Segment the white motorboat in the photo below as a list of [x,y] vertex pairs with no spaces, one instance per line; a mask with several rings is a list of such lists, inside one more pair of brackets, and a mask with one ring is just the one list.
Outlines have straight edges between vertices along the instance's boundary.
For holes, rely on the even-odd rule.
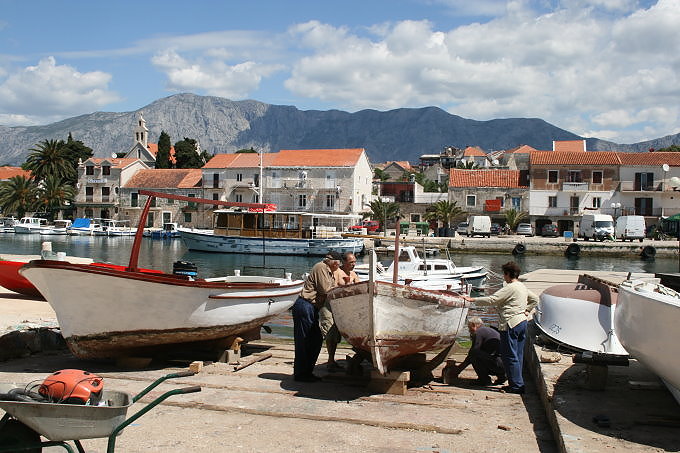
[[559,344],[578,351],[589,351],[617,356],[628,356],[628,352],[620,343],[615,333],[614,324],[614,317],[617,306],[618,295],[616,286],[595,277],[584,275],[580,275],[577,283],[558,285],[547,288],[540,296],[540,300],[533,318],[538,329],[551,340]]
[[680,341],[678,341],[678,325],[680,325],[680,293],[660,284],[639,280],[627,280],[619,285],[618,306],[614,318],[617,335],[623,345],[630,354],[662,379],[675,398],[680,404]]
[[81,358],[107,358],[143,354],[147,357],[160,349],[174,349],[179,345],[195,346],[218,341],[222,349],[237,338],[259,338],[259,330],[264,323],[290,308],[301,291],[304,281],[292,279],[289,273],[283,278],[264,276],[246,276],[236,275],[213,279],[202,279],[185,272],[168,274],[140,269],[137,264],[140,251],[144,224],[152,201],[157,196],[179,200],[212,204],[224,202],[140,190],[140,194],[150,196],[141,214],[128,266],[124,268],[117,268],[71,263],[53,260],[34,260],[23,266],[19,271],[48,301],[56,313],[62,334],[74,355]]
[[13,217],[3,217],[1,218],[0,219],[0,233],[14,233],[14,226],[18,223],[18,219],[17,219]]
[[14,232],[18,234],[38,234],[42,230],[47,229],[47,220],[43,218],[29,217],[22,217],[19,222],[14,225]]
[[355,215],[327,214],[317,214],[302,212],[292,212],[272,211],[274,205],[268,205],[270,210],[214,210],[214,231],[206,233],[202,231],[183,228],[178,229],[181,238],[190,250],[225,253],[320,256],[326,255],[329,251],[361,253],[364,247],[363,239],[352,237],[342,237],[342,233],[348,226],[357,222],[360,217]]
[[330,291],[327,299],[332,309],[335,322],[341,334],[355,348],[371,353],[374,366],[380,373],[385,374],[397,359],[404,356],[451,346],[465,325],[468,305],[457,293],[424,289],[377,280],[369,280],[354,284],[337,287]]
[[[421,258],[415,246],[404,246],[399,248],[398,271],[398,282],[403,283],[410,281],[424,281],[433,280],[433,288],[442,289],[442,280],[451,280],[460,284],[461,282],[476,288],[480,288],[484,285],[488,272],[481,266],[457,267],[452,260],[444,258]],[[376,280],[392,281],[394,273],[394,261],[386,268],[381,265],[376,266],[377,273]],[[368,274],[368,264],[355,266],[355,272],[365,278]]]
[[93,219],[87,218],[76,218],[71,225],[67,229],[67,234],[74,236],[89,236],[94,235],[94,231],[99,228],[100,228],[100,224]]
[[174,222],[165,222],[162,228],[158,228],[150,230],[150,237],[154,239],[165,239],[178,238],[180,237],[179,228],[178,224]]
[[66,220],[55,220],[54,224],[45,229],[42,229],[38,232],[42,235],[67,235],[68,229],[72,223],[71,220],[64,219]]
[[111,220],[108,225],[107,230],[107,235],[115,237],[122,236],[135,236],[137,229],[130,226],[130,220]]

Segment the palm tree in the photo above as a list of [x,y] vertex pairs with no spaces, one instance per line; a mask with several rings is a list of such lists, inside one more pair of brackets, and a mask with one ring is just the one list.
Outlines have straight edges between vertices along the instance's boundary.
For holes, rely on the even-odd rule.
[[525,218],[527,217],[527,212],[519,211],[513,208],[505,210],[505,216],[506,222],[509,227],[511,231],[514,231],[519,223]]
[[446,200],[440,200],[430,207],[425,214],[424,218],[429,221],[443,221],[444,226],[448,228],[455,219],[462,216],[467,213],[463,209],[458,206],[456,201],[450,202]]
[[386,230],[386,223],[387,219],[391,219],[400,215],[400,207],[398,203],[394,202],[387,202],[377,199],[370,202],[368,206],[370,210],[362,214],[365,219],[369,217],[374,220],[379,220],[384,233]]
[[68,150],[64,147],[64,142],[60,140],[47,140],[47,138],[30,149],[30,153],[23,167],[32,172],[36,180],[44,180],[48,175],[52,175],[62,180],[75,180],[76,172],[69,158]]
[[73,186],[67,184],[59,178],[53,175],[48,175],[38,186],[37,192],[38,198],[38,206],[42,207],[49,214],[49,218],[53,220],[56,214],[66,203],[71,201],[75,196],[76,192]]
[[379,181],[383,182],[391,178],[391,176],[382,169],[378,168],[374,168],[374,178],[379,180]]
[[27,178],[24,176],[14,176],[0,183],[0,206],[5,214],[16,213],[18,217],[23,217],[27,211],[34,210],[36,203],[36,187],[32,178]]

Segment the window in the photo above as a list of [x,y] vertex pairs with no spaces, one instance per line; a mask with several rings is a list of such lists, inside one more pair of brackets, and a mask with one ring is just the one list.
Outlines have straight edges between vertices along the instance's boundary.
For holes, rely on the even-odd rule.
[[580,201],[580,197],[576,196],[571,196],[570,199],[570,211],[571,215],[578,214],[579,210]]
[[468,195],[466,198],[466,206],[471,207],[477,206],[476,205],[476,196],[474,195]]
[[131,193],[131,202],[130,206],[133,207],[138,207],[139,205],[139,198],[138,200],[139,194],[137,193]]
[[[192,209],[196,209],[197,207],[197,203],[192,202],[188,202],[187,206]],[[188,197],[195,198],[196,195],[194,194],[188,194]]]
[[154,212],[149,211],[148,214],[146,223],[145,227],[153,227],[154,225]]
[[552,208],[556,208],[557,206],[557,196],[549,196],[548,199],[548,207]]
[[93,216],[93,210],[90,208],[88,208],[84,210],[84,216],[88,218],[92,218]]
[[151,207],[156,207],[157,205],[157,199],[158,198],[155,197],[151,198],[150,208]]
[[190,213],[184,213],[184,223],[191,223],[192,219],[192,214]]
[[85,167],[86,169],[85,175],[94,175],[94,166],[90,165],[89,165]]
[[635,215],[649,216],[653,215],[653,198],[635,198],[634,202],[635,204]]
[[601,171],[593,171],[592,176],[592,183],[595,184],[602,184],[603,182],[603,172]]
[[101,192],[102,202],[107,202],[109,201],[110,191],[110,187],[101,187]]
[[592,207],[595,208],[600,208],[601,206],[601,197],[593,197],[592,200]]
[[243,174],[239,173],[237,174],[236,175],[236,181],[238,182],[242,182],[243,178]]
[[410,214],[410,222],[419,222],[421,221],[421,217],[420,214]]
[[567,182],[582,182],[581,171],[579,170],[569,170],[567,176]]
[[170,223],[172,220],[172,216],[170,212],[165,211],[163,212],[162,213],[162,218],[163,224],[168,223]]
[[[218,200],[219,198],[219,194],[217,193],[213,193],[212,195],[212,199],[214,200]],[[213,209],[218,209],[219,206],[217,205],[213,205]]]
[[306,208],[307,206],[307,195],[305,194],[301,194],[299,195],[298,196],[298,208]]
[[218,173],[214,173],[213,176],[213,188],[219,188],[219,175]]
[[512,209],[519,210],[521,209],[521,197],[513,197],[511,198],[512,204]]
[[330,194],[327,194],[326,197],[326,208],[333,209],[334,207],[335,200],[335,196]]
[[107,176],[111,174],[110,171],[110,169],[111,167],[107,165],[108,166],[102,166],[102,175],[103,175]]
[[558,181],[559,175],[559,171],[557,170],[548,170],[548,183],[557,183]]
[[254,174],[253,177],[254,185],[255,187],[259,187],[259,174]]
[[654,174],[650,172],[651,173],[635,173],[634,190],[639,191],[650,190],[654,190]]
[[86,187],[85,189],[86,201],[93,201],[93,196],[94,188],[92,187]]
[[241,194],[235,194],[235,202],[242,203],[243,201],[243,195]]

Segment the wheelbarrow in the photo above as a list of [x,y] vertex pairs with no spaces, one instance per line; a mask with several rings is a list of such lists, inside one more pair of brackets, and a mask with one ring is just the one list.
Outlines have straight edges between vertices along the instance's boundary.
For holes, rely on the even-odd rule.
[[[87,439],[108,437],[107,453],[114,453],[116,436],[126,427],[138,419],[170,396],[201,391],[201,387],[195,386],[171,390],[159,396],[130,417],[126,418],[128,408],[161,383],[168,379],[192,376],[197,373],[189,371],[169,374],[158,379],[133,397],[124,392],[104,390],[101,399],[107,403],[101,406],[38,402],[0,401],[0,406],[6,413],[0,420],[0,452],[41,452],[43,447],[59,446],[71,453],[75,453],[68,441],[73,441],[79,453],[85,453],[80,440]],[[18,385],[0,384],[0,394]],[[41,441],[40,436],[46,437],[49,441]]]

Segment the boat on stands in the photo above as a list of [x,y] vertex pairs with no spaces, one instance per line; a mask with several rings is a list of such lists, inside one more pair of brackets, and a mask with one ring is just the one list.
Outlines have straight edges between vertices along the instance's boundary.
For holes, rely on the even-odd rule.
[[19,222],[15,224],[13,228],[15,233],[20,234],[38,234],[42,230],[47,229],[47,220],[43,218],[29,217],[22,217]]
[[48,228],[39,230],[40,235],[67,235],[68,229],[72,223],[71,220],[66,219],[62,220],[55,220],[53,225],[48,225]]
[[[105,358],[143,355],[147,357],[161,350],[176,350],[177,346],[203,347],[214,342],[223,350],[239,337],[244,339],[259,338],[259,330],[263,324],[291,307],[302,289],[303,281],[292,279],[290,273],[283,277],[233,275],[212,279],[204,279],[187,272],[153,274],[141,272],[137,265],[145,222],[152,201],[157,197],[161,197],[196,203],[235,205],[239,204],[140,190],[140,195],[148,195],[148,199],[142,211],[128,266],[122,269],[117,269],[50,260],[34,260],[23,266],[18,272],[30,281],[45,297],[55,311],[63,335],[71,351],[79,358]],[[250,204],[245,207],[261,208],[261,205]]]
[[458,292],[424,289],[407,285],[374,279],[371,272],[369,280],[349,285],[336,287],[329,292],[327,300],[331,307],[335,322],[341,334],[353,347],[371,354],[374,367],[382,374],[386,374],[401,357],[442,348],[451,348],[466,323],[468,304]]
[[[42,259],[42,255],[26,255],[0,254],[0,286],[17,293],[29,296],[43,298],[38,289],[28,280],[19,274],[19,269],[27,263],[33,260],[38,260]],[[88,258],[72,257],[63,257],[71,262],[86,264],[90,264],[94,261]],[[57,259],[56,254],[52,259]]]
[[333,250],[340,253],[351,252],[357,254],[363,253],[364,247],[363,238],[343,238],[340,234],[350,226],[358,222],[361,216],[341,214],[318,214],[303,212],[292,212],[276,211],[276,205],[267,204],[265,209],[222,209],[214,211],[213,231],[207,232],[184,228],[179,228],[181,238],[190,250],[209,252],[253,254],[321,256]]
[[73,236],[90,236],[94,235],[94,231],[100,227],[100,223],[94,219],[88,218],[76,218],[71,225],[67,229],[67,234]]
[[[483,266],[472,266],[462,267],[456,266],[451,259],[443,258],[421,258],[415,246],[404,246],[399,248],[399,259],[390,263],[387,267],[379,263],[376,267],[376,280],[391,281],[393,280],[395,262],[398,263],[398,282],[404,284],[408,281],[413,282],[420,282],[416,285],[426,288],[428,281],[433,289],[444,289],[448,283],[453,286],[459,286],[468,285],[476,289],[482,288],[486,281],[488,273]],[[355,272],[364,278],[368,275],[369,269],[368,264],[355,266]]]
[[619,285],[618,305],[614,319],[617,336],[630,355],[661,378],[675,398],[680,404],[680,343],[678,339],[678,326],[680,322],[680,293],[661,284],[642,280],[627,280]]
[[615,356],[628,357],[628,352],[618,339],[614,325],[615,312],[618,308],[619,293],[616,284],[585,274],[579,276],[577,283],[564,284],[552,286],[543,291],[539,298],[539,303],[533,318],[536,326],[543,335],[553,342],[572,350],[581,351],[588,351]]

